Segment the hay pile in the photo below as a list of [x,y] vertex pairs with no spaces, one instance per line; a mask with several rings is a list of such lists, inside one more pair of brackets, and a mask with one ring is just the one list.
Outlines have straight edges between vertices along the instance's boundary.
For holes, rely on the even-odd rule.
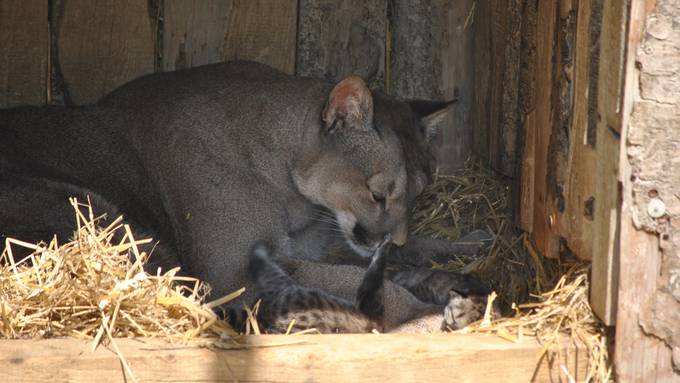
[[454,254],[448,264],[434,264],[435,268],[451,271],[472,272],[481,275],[499,295],[498,299],[504,313],[511,313],[512,304],[524,302],[532,295],[537,295],[554,285],[565,270],[557,261],[541,257],[534,249],[527,236],[516,228],[511,216],[510,189],[508,183],[499,175],[493,174],[477,161],[468,160],[465,167],[454,175],[436,175],[433,182],[418,199],[413,213],[411,232],[415,234],[423,234],[451,240],[455,240],[468,233],[478,229],[485,230],[494,237],[493,243],[483,256],[470,256]]
[[[121,216],[105,228],[100,228],[90,205],[81,205],[74,198],[70,201],[76,211],[77,229],[73,241],[60,245],[55,237],[49,244],[32,244],[9,238],[0,259],[0,337],[5,339],[70,336],[92,340],[93,348],[105,341],[117,352],[114,337],[158,337],[171,341],[181,341],[205,337],[227,340],[237,334],[216,316],[212,307],[236,298],[242,290],[211,303],[203,302],[210,288],[195,279],[177,276],[178,268],[154,275],[145,274],[143,267],[148,257],[146,253],[140,252],[138,246],[149,243],[151,239],[135,240],[129,226],[122,224]],[[14,259],[13,246],[22,246],[34,252],[22,260]]]
[[[510,341],[516,341],[526,337],[535,337],[544,347],[542,358],[560,361],[562,347],[568,340],[569,350],[586,349],[589,356],[587,381],[611,382],[611,369],[608,357],[607,338],[604,326],[596,317],[588,303],[589,279],[589,263],[577,261],[564,264],[541,256],[537,253],[527,235],[516,229],[511,217],[510,188],[503,178],[492,173],[478,162],[469,160],[464,169],[451,176],[436,175],[433,184],[420,196],[414,211],[411,232],[455,240],[473,230],[484,229],[494,237],[493,244],[480,256],[451,255],[451,260],[446,264],[434,264],[433,268],[477,273],[491,284],[506,318],[491,318],[488,310],[485,319],[461,331],[494,333]],[[566,366],[560,366],[563,373],[569,376]]]
[[569,344],[566,352],[576,352],[580,349],[584,349],[588,352],[589,360],[587,375],[583,381],[610,382],[612,378],[608,354],[608,339],[603,325],[594,315],[588,303],[589,279],[589,267],[584,264],[574,264],[560,279],[554,288],[541,294],[537,298],[536,302],[520,304],[515,307],[516,316],[494,320],[487,315],[485,319],[464,329],[463,332],[493,333],[507,340],[516,342],[527,336],[533,336],[544,346],[540,359],[547,358],[551,365],[559,365],[564,374],[572,377],[565,365],[561,364],[565,358],[561,353],[562,347],[567,340]]

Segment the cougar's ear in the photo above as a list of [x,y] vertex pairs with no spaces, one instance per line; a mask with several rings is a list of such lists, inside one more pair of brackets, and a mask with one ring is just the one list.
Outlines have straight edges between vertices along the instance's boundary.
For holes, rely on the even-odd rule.
[[350,76],[339,82],[333,89],[330,94],[323,112],[322,117],[325,131],[331,133],[337,129],[353,128],[356,129],[371,129],[371,125],[373,120],[373,99],[370,91],[362,79],[356,76]]
[[431,142],[433,138],[437,136],[441,129],[442,123],[445,119],[453,110],[457,99],[454,99],[449,101],[432,101],[414,100],[408,102],[413,112],[419,119],[427,142]]

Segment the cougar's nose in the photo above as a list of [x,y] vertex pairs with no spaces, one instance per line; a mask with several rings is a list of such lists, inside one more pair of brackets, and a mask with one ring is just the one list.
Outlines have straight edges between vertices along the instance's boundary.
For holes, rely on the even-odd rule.
[[399,225],[391,232],[392,241],[395,245],[400,246],[404,245],[407,239],[408,233],[408,224],[404,223]]

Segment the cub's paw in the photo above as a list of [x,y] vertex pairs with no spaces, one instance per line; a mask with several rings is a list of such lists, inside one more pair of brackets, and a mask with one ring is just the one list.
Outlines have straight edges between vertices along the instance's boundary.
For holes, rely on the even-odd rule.
[[[476,295],[464,296],[454,291],[449,291],[449,301],[444,310],[444,319],[442,326],[442,330],[457,330],[465,327],[472,323],[482,319],[486,310],[487,300],[487,296]],[[494,317],[498,315],[499,311],[494,303],[493,308]]]

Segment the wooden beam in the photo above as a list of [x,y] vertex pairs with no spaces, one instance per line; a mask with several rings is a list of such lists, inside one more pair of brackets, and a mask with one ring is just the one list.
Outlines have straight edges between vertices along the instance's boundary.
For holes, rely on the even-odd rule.
[[71,102],[75,104],[84,104],[93,103],[114,89],[136,78],[154,71],[154,59],[156,32],[147,7],[149,2],[140,0],[104,0],[100,1],[80,0],[63,0],[56,3],[54,10],[58,55],[54,59],[58,64]]
[[[584,352],[573,353],[561,361],[555,361],[551,369],[546,358],[540,358],[542,347],[533,340],[515,344],[491,335],[471,334],[432,334],[426,335],[404,334],[340,334],[334,335],[280,336],[254,336],[246,338],[248,348],[232,350],[214,351],[203,348],[169,344],[151,340],[118,339],[116,343],[139,382],[175,381],[300,382],[335,382],[339,381],[384,382],[434,382],[438,381],[505,382],[546,382],[566,378],[561,367],[563,363],[577,382],[585,377],[587,358]],[[48,340],[0,340],[0,368],[5,382],[27,381],[36,382],[122,382],[125,378],[118,355],[103,347],[91,352],[89,342],[72,339],[52,339]]]
[[[534,341],[512,343],[491,335],[473,334],[432,334],[426,335],[404,334],[344,334],[340,335],[278,336],[252,336],[246,338],[247,349],[213,351],[202,348],[175,345],[149,340],[120,339],[116,342],[138,381],[145,382],[163,381],[292,382],[433,382],[437,381],[484,382],[551,381],[566,380],[560,365],[564,363],[578,382],[585,378],[586,359],[585,352],[571,353],[568,360],[556,361],[551,371],[546,358],[539,359],[542,347]],[[89,342],[71,339],[23,340],[0,341],[0,368],[4,382],[51,382],[58,381],[81,382],[122,382],[125,378],[118,355],[102,347],[91,353]],[[268,345],[300,342],[282,346]]]
[[22,105],[42,105],[46,102],[47,82],[48,43],[48,11],[47,2],[43,0],[2,0],[0,4],[0,108],[12,107]]

